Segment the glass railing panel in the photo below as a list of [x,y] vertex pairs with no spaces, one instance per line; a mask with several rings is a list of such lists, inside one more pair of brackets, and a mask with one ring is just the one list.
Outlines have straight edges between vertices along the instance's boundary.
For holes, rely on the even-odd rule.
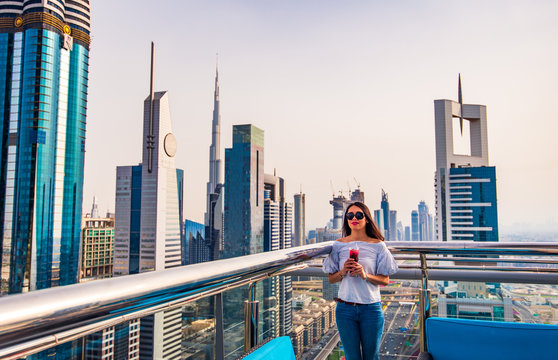
[[181,359],[214,359],[214,349],[216,330],[215,307],[215,297],[211,297],[201,299],[189,303],[182,308],[182,354]]
[[385,322],[384,325],[384,331],[380,348],[380,357],[383,359],[399,359],[416,358],[420,350],[420,338],[418,298],[418,291],[420,287],[420,281],[400,280],[398,281],[392,281],[389,286],[382,287],[381,291]]
[[558,324],[558,285],[505,283],[449,281],[437,281],[432,296],[433,310],[432,316],[469,319],[476,320],[552,324]]
[[[418,303],[418,291],[420,287],[420,281],[403,280],[405,281],[392,281],[389,286],[382,287],[382,301],[385,319],[384,330],[380,352],[380,359],[410,359],[417,358],[420,350],[420,337]],[[337,295],[338,285],[329,283],[326,277],[300,277],[293,277],[293,332],[300,331],[297,326],[307,328],[311,326],[304,323],[301,313],[311,313],[312,304],[323,302],[332,302],[331,310],[334,315],[336,303],[332,300]],[[314,340],[310,339],[304,343],[303,353],[297,354],[297,359],[314,359],[324,349],[328,348],[328,359],[338,359],[344,356],[343,348],[338,336],[336,324],[330,324],[328,331]],[[293,343],[296,353],[296,338],[293,338]],[[323,337],[327,341],[322,341]],[[332,339],[336,343],[331,343]]]
[[[245,331],[244,326],[244,303],[248,298],[249,286],[242,286],[223,293],[224,348],[225,359],[230,360],[235,359],[244,353],[244,335]],[[263,288],[262,284],[255,284],[255,297],[254,301],[263,302]],[[262,315],[260,310],[258,323],[261,330],[262,323]],[[261,341],[261,337],[258,339]]]
[[[26,357],[26,359],[31,360],[63,359],[82,359],[82,354],[84,354],[84,346],[83,339],[77,340],[65,343],[52,348],[47,349],[35,354]],[[94,352],[94,354],[101,358],[101,353]]]
[[[530,274],[529,280],[553,283],[556,275],[556,264],[543,257],[554,259],[552,250],[523,249],[519,254],[508,244],[503,256],[492,255],[487,246],[476,255],[465,253],[453,255],[434,249],[434,253],[425,252],[428,260],[427,272],[433,276],[428,282],[431,293],[431,316],[457,317],[469,319],[513,321],[517,322],[558,324],[558,285],[504,283],[484,281],[443,281],[442,275],[455,279],[484,279],[487,275],[499,276],[499,281],[525,281],[525,274]],[[335,298],[338,290],[336,284],[329,284],[325,275],[312,277],[308,276],[280,276],[262,280],[271,272],[250,274],[238,284],[257,281],[250,292],[247,285],[236,288],[222,285],[223,297],[225,359],[235,359],[244,353],[245,332],[244,305],[250,293],[253,301],[258,302],[258,316],[256,321],[258,329],[257,342],[262,343],[267,339],[282,335],[290,336],[298,359],[318,359],[344,355],[335,324]],[[135,321],[128,320],[104,330],[36,354],[29,358],[94,358],[104,354],[120,358],[120,351],[132,359],[147,353],[148,348],[160,347],[162,359],[176,353],[185,359],[212,358],[216,356],[215,347],[217,336],[213,293],[205,288],[201,299],[193,295],[180,294],[172,300],[179,303],[182,296],[197,300],[175,309],[162,311]],[[420,280],[397,280],[382,288],[382,300],[386,322],[380,351],[382,359],[399,359],[416,358],[419,353],[420,329],[418,295],[422,285]],[[420,263],[416,254],[398,252],[395,257],[401,257],[400,268],[406,275],[399,278],[421,278]],[[140,334],[150,332],[154,335],[151,341],[140,341]],[[515,264],[512,260],[526,254],[529,261]],[[290,279],[291,293],[287,295],[286,278]],[[285,328],[286,316],[290,316],[290,330]],[[518,279],[494,274],[506,274],[521,277]],[[450,253],[454,244],[440,244],[448,247]],[[312,263],[321,264],[322,259],[315,259]],[[545,254],[538,257],[529,254]],[[128,282],[120,284],[126,288]],[[531,272],[540,268],[540,272]]]
[[208,297],[190,302],[184,306],[169,310],[160,311],[152,315],[118,324],[70,342],[63,344],[28,357],[28,359],[102,359],[121,359],[158,358],[172,358],[176,356],[181,359],[214,359],[215,334],[214,297]]

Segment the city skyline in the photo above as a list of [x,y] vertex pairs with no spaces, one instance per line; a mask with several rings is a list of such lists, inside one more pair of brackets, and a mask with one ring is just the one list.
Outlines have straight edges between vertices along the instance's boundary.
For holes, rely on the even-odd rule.
[[[84,207],[96,194],[101,212],[114,209],[114,164],[138,162],[139,130],[135,125],[141,116],[137,107],[150,83],[143,73],[149,61],[146,50],[153,39],[158,49],[157,89],[168,90],[178,144],[176,166],[185,170],[184,217],[203,223],[208,167],[206,151],[211,141],[211,126],[215,68],[215,53],[219,52],[219,66],[223,148],[230,147],[232,125],[252,123],[266,132],[266,173],[276,168],[288,182],[288,198],[301,190],[306,194],[306,230],[323,226],[331,217],[331,179],[335,191],[358,187],[352,177],[359,181],[372,210],[379,208],[381,187],[390,194],[390,206],[397,211],[404,225],[410,225],[410,213],[421,199],[434,208],[434,99],[457,99],[457,74],[461,71],[464,102],[487,104],[490,162],[498,168],[499,221],[503,230],[518,222],[539,226],[557,219],[557,170],[548,165],[556,163],[558,150],[551,138],[555,126],[548,104],[556,94],[554,64],[558,54],[556,47],[548,47],[558,28],[550,19],[558,6],[549,2],[471,4],[464,10],[457,4],[444,4],[443,12],[435,1],[418,4],[371,4],[357,1],[345,4],[326,2],[263,4],[248,1],[183,4],[169,1],[158,9],[122,1],[117,4],[92,4],[93,42],[86,146]],[[118,42],[115,29],[122,29],[123,35],[134,34],[133,39]],[[348,161],[357,159],[365,165],[352,167]],[[145,21],[159,26],[139,28]],[[543,149],[540,144],[548,143],[551,149]],[[351,158],[345,150],[353,149]],[[129,139],[120,136],[129,132]]]

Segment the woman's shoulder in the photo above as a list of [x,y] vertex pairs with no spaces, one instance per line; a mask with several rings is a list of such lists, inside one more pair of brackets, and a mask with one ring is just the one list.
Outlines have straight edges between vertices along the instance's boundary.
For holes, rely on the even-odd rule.
[[358,244],[362,247],[370,249],[371,251],[378,252],[382,252],[388,249],[384,241],[373,239],[377,241],[363,241]]
[[347,242],[342,240],[344,240],[344,238],[341,238],[336,240],[333,243],[333,248],[335,251],[339,251],[340,250],[347,245]]
[[348,238],[349,237],[342,237],[344,238],[340,238],[336,240],[335,240],[334,244],[345,244],[351,242]]

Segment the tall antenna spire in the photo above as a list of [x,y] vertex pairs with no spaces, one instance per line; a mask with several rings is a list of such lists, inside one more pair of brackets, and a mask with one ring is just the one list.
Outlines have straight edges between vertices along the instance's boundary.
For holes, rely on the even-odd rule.
[[461,135],[463,135],[463,106],[462,91],[460,74],[459,72],[458,81],[458,101],[460,105],[460,127]]
[[219,90],[218,67],[218,52],[216,55],[216,72],[215,79],[214,102],[214,106],[212,124],[212,134],[209,155],[209,180],[207,184],[207,198],[206,225],[210,223],[208,217],[211,212],[210,210],[211,204],[211,194],[216,194],[216,190],[218,185],[222,184],[221,158],[220,137],[220,127],[221,123],[220,116],[220,103]]
[[154,124],[153,120],[154,114],[154,108],[153,104],[154,100],[154,44],[155,43],[151,42],[151,58],[150,81],[150,101],[149,124],[149,133],[147,136],[148,163],[148,173],[152,172],[153,155],[154,145]]
[[215,84],[215,88],[216,96],[220,95],[219,94],[218,83],[218,53],[216,53],[216,69]]

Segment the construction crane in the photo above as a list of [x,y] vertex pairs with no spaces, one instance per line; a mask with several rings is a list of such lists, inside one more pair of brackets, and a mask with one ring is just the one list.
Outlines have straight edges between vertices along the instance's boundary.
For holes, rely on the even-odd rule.
[[360,190],[360,184],[357,180],[356,177],[353,177],[353,178],[355,181],[357,185],[358,190]]

